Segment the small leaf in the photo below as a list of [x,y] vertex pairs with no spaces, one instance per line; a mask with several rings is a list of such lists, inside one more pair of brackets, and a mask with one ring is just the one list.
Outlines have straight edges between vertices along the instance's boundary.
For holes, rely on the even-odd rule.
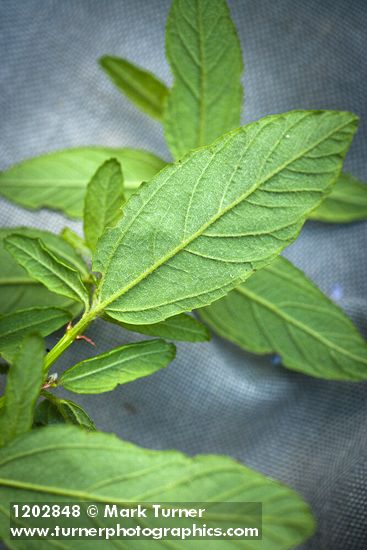
[[199,311],[200,316],[214,331],[247,350],[256,353],[276,353],[280,355],[284,366],[317,377],[340,380],[360,380],[367,379],[367,345],[357,330],[341,309],[332,302],[299,270],[284,258],[279,258],[272,263],[259,271],[247,282],[241,285],[222,299]]
[[45,426],[53,424],[69,424],[76,425],[84,429],[93,431],[96,429],[93,422],[84,409],[77,404],[69,400],[61,399],[56,397],[52,394],[46,393],[47,398],[42,401],[37,407],[35,411],[34,422],[36,426]]
[[168,95],[168,90],[165,84],[160,81],[155,75],[145,70],[122,58],[111,56],[103,56],[99,61],[101,66],[121,92],[125,95],[141,110],[152,117],[159,120],[162,118],[166,96]]
[[75,302],[68,298],[52,293],[43,285],[29,276],[27,272],[23,269],[7,251],[3,245],[6,237],[14,233],[34,238],[39,238],[53,253],[57,253],[63,260],[74,268],[80,271],[83,279],[89,278],[89,274],[86,266],[78,254],[76,254],[72,247],[68,244],[59,236],[48,232],[30,228],[14,227],[16,228],[0,229],[0,313],[5,313],[12,312],[19,309],[26,309],[33,306],[54,306],[69,310],[76,316],[81,310],[80,304]]
[[160,337],[178,341],[201,342],[210,340],[210,333],[206,327],[192,316],[185,314],[179,314],[158,323],[147,325],[134,325],[120,322],[107,315],[103,317],[105,321],[114,323],[128,330],[147,335]]
[[[310,536],[314,530],[314,522],[310,509],[296,493],[284,485],[240,464],[229,457],[211,455],[187,456],[175,451],[153,451],[144,449],[120,440],[116,436],[94,432],[89,433],[71,426],[54,426],[30,432],[19,438],[0,451],[0,482],[3,509],[8,510],[11,502],[59,502],[82,501],[115,503],[124,506],[127,502],[206,502],[208,510],[214,502],[262,502],[262,514],[263,537],[252,544],[250,539],[248,548],[268,550],[285,550],[293,548]],[[0,534],[9,543],[9,516],[5,513],[0,515]],[[27,549],[48,549],[51,541],[27,540]],[[216,515],[215,526],[224,528],[228,523],[228,515]],[[220,540],[221,550],[230,550],[237,545],[232,541]],[[167,547],[167,543],[158,540],[146,546],[160,550]],[[96,527],[95,519],[85,515],[83,528]],[[76,549],[75,541],[64,539],[61,544],[67,549]],[[11,548],[24,548],[24,541],[12,538]],[[187,541],[174,540],[174,546],[180,549],[188,549]],[[111,547],[111,541],[100,541],[97,546],[103,550]]]
[[311,213],[310,219],[331,223],[347,223],[367,219],[367,184],[361,182],[357,179],[348,174],[343,173],[339,178],[330,195],[322,202],[320,206]]
[[75,232],[68,227],[66,227],[60,232],[60,237],[74,249],[76,253],[87,261],[90,261],[91,251],[87,246],[83,238],[81,237]]
[[100,393],[113,390],[119,384],[124,384],[148,376],[165,367],[172,361],[175,355],[175,346],[160,340],[150,340],[131,344],[124,345],[105,353],[83,361],[65,371],[61,377],[60,384],[72,392],[89,394]]
[[90,249],[94,251],[98,240],[106,228],[113,227],[122,216],[122,207],[125,202],[123,188],[123,177],[119,163],[114,158],[107,161],[100,167],[92,178],[88,185],[85,199],[84,214],[84,231],[86,242]]
[[69,216],[82,219],[86,187],[92,176],[103,162],[113,157],[121,163],[124,175],[125,190],[127,195],[135,191],[143,181],[148,181],[167,164],[155,155],[142,150],[126,148],[122,149],[102,147],[85,147],[54,152],[38,157],[26,160],[0,173],[0,195],[27,208],[37,209],[46,207],[62,211]]
[[169,95],[164,116],[165,137],[174,158],[180,158],[190,150],[210,143],[226,132],[239,126],[243,95],[241,80],[243,67],[240,43],[225,0],[174,0],[168,18],[166,35],[167,57],[174,75],[174,83]]
[[5,248],[10,252],[20,265],[26,269],[30,276],[41,282],[51,291],[81,302],[88,308],[89,304],[88,292],[81,280],[79,273],[64,262],[61,257],[56,257],[39,239],[35,239],[20,235],[15,234],[8,236],[5,240]]
[[0,317],[0,355],[5,358],[8,362],[12,362],[23,339],[28,334],[37,332],[43,337],[48,335],[55,331],[67,323],[71,318],[70,313],[61,309],[49,307],[41,307],[17,311]]
[[5,394],[5,402],[4,407],[0,416],[0,439],[3,445],[17,436],[26,432],[31,429],[33,420],[33,413],[43,380],[43,367],[44,343],[41,337],[37,335],[29,335],[23,341],[7,376],[7,382]]
[[267,117],[223,136],[212,145],[190,153],[180,162],[166,168],[133,195],[124,208],[124,215],[116,227],[105,233],[99,241],[92,268],[102,274],[94,309],[96,314],[104,311],[113,318],[131,324],[154,324],[182,312],[206,305],[218,299],[273,259],[296,238],[306,217],[320,202],[337,178],[356,126],[356,117],[349,113],[326,111],[296,111]]

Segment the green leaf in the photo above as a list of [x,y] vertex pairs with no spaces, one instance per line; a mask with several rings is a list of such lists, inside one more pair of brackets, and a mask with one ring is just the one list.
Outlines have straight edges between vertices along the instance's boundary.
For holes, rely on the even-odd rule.
[[327,379],[346,380],[360,380],[367,379],[367,344],[344,312],[326,297],[304,274],[284,258],[278,258],[271,264],[258,272],[247,282],[241,285],[222,299],[199,311],[201,318],[217,333],[251,352],[262,354],[276,352],[282,357],[283,364],[289,368],[310,375]]
[[128,383],[140,378],[148,376],[165,367],[175,358],[175,346],[160,340],[150,340],[131,344],[127,344],[100,355],[82,361],[64,372],[59,383],[71,392],[89,394],[101,393],[113,390],[117,385]]
[[156,119],[161,120],[163,115],[165,101],[168,94],[168,88],[152,73],[145,70],[122,58],[111,56],[103,56],[99,61],[101,66],[121,92],[125,95],[140,109],[147,114]]
[[239,126],[243,95],[241,80],[243,69],[241,46],[225,0],[174,0],[168,18],[166,36],[167,57],[174,75],[174,83],[168,98],[164,118],[164,127],[166,140],[174,158],[180,158],[190,150],[210,143],[227,131]]
[[107,161],[100,167],[92,178],[88,185],[85,199],[84,214],[84,232],[87,245],[93,251],[95,248],[98,240],[106,228],[113,227],[122,216],[122,207],[125,201],[123,189],[123,178],[120,165],[114,158]]
[[32,333],[38,333],[42,336],[47,336],[67,323],[71,318],[70,313],[61,309],[49,307],[41,307],[17,311],[0,317],[0,355],[5,358],[8,362],[12,362],[17,351],[21,343],[26,335]]
[[[250,550],[286,550],[294,547],[310,536],[314,530],[314,521],[309,508],[296,493],[284,485],[271,479],[225,456],[203,455],[188,457],[176,451],[154,451],[143,449],[120,440],[116,436],[93,432],[89,433],[71,426],[54,426],[30,432],[19,438],[0,451],[0,484],[2,495],[2,503],[0,519],[0,533],[8,543],[9,532],[9,506],[11,502],[58,502],[83,501],[115,503],[126,506],[127,502],[207,502],[209,512],[210,502],[262,502],[263,540],[247,541],[245,546]],[[50,540],[27,540],[27,549],[49,549]],[[238,544],[232,541],[220,540],[219,545],[222,550],[230,550]],[[85,516],[83,527],[95,527],[95,519]],[[224,527],[228,517],[216,516],[216,526]],[[61,541],[64,548],[75,548],[75,541],[66,539]],[[11,539],[11,548],[24,548],[23,541]],[[166,548],[167,544],[157,540],[153,545],[149,542],[147,547]],[[176,540],[174,547],[186,549],[188,541]],[[98,541],[98,548],[111,548],[111,541]],[[135,548],[135,541],[129,541],[128,548]]]
[[67,227],[66,227],[60,232],[60,237],[74,249],[76,253],[86,260],[86,261],[90,261],[91,251],[87,246],[83,238],[79,236],[76,232]]
[[62,211],[71,217],[82,218],[83,212],[85,191],[88,183],[99,166],[105,161],[111,158],[115,158],[121,163],[124,175],[125,190],[127,194],[135,191],[143,181],[148,181],[167,164],[154,155],[145,151],[126,148],[122,149],[103,147],[84,147],[59,151],[26,160],[0,173],[0,195],[27,208],[36,209],[46,207]]
[[25,309],[35,306],[55,306],[70,310],[75,315],[80,312],[80,305],[68,298],[51,293],[46,287],[30,277],[26,271],[19,265],[7,251],[4,246],[4,239],[9,235],[14,233],[34,238],[38,238],[42,240],[52,252],[57,254],[62,257],[65,262],[81,272],[83,279],[89,278],[88,270],[78,254],[76,254],[72,247],[68,244],[59,236],[48,232],[35,229],[14,227],[0,230],[0,313],[6,313],[11,312],[17,309]]
[[41,240],[31,238],[21,235],[14,234],[9,236],[5,240],[5,248],[10,252],[20,265],[26,269],[30,276],[41,282],[51,291],[81,302],[88,308],[89,304],[89,300],[88,293],[81,279],[79,272],[70,267],[68,264],[64,263],[62,258],[58,257],[45,246]]
[[47,397],[36,407],[34,418],[34,422],[36,426],[46,426],[52,424],[69,424],[76,425],[84,429],[93,431],[96,429],[94,423],[84,409],[77,404],[69,400],[61,399],[56,397],[52,394],[45,392]]
[[345,223],[367,219],[367,184],[361,182],[357,179],[346,173],[342,173],[331,193],[321,204],[318,208],[311,213],[310,218],[316,220],[331,223]]
[[192,316],[185,314],[179,314],[158,323],[147,325],[136,325],[124,323],[112,318],[107,315],[103,317],[105,321],[117,324],[128,330],[139,333],[152,336],[157,336],[178,341],[201,342],[210,340],[210,333],[206,327]]
[[44,343],[41,337],[37,335],[29,335],[23,341],[7,376],[7,382],[5,394],[5,405],[0,417],[0,439],[3,445],[17,436],[26,432],[31,429],[33,421],[33,413],[43,380],[43,367]]
[[182,161],[166,168],[130,198],[124,209],[124,216],[116,227],[105,233],[99,241],[92,268],[102,274],[94,309],[96,314],[104,310],[113,318],[131,324],[152,324],[182,312],[205,306],[221,297],[275,257],[296,238],[305,219],[330,189],[337,177],[356,126],[356,117],[349,113],[326,111],[296,111],[285,114],[270,116],[225,135],[210,146],[188,154]]

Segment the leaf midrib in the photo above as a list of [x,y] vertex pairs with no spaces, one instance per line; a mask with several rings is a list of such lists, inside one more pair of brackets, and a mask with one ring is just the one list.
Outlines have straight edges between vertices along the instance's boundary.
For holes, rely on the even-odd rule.
[[235,291],[244,296],[268,309],[277,316],[284,320],[285,322],[298,328],[312,337],[331,350],[339,353],[351,359],[367,365],[367,360],[346,350],[323,336],[319,333],[314,331],[312,328],[276,307],[276,305],[251,291],[246,286],[240,286],[235,288]]
[[[256,183],[246,192],[213,217],[197,231],[185,241],[183,241],[171,251],[145,271],[134,280],[123,288],[113,294],[107,299],[95,306],[96,314],[105,309],[115,300],[127,292],[175,255],[186,248],[186,246],[197,238],[211,225],[255,192],[258,188],[281,172],[289,165],[301,158],[307,153],[313,150],[330,137],[351,124],[352,119],[347,122],[337,127],[307,148],[303,150],[297,155],[293,157],[288,161],[284,163],[265,178]],[[306,219],[308,215],[318,205],[314,205],[306,212],[305,212],[301,219]],[[101,285],[101,289],[104,282],[102,278]],[[338,173],[334,180],[337,181]],[[318,203],[319,204],[323,201],[320,199]],[[210,161],[214,158],[213,154]]]

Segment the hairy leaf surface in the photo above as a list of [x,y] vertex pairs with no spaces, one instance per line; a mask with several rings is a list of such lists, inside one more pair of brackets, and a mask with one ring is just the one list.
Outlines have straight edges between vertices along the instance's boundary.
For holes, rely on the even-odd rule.
[[223,296],[258,269],[268,263],[295,239],[305,219],[336,180],[356,126],[356,117],[349,113],[326,111],[295,111],[289,113],[267,117],[223,136],[212,145],[190,153],[182,160],[164,170],[134,194],[124,208],[124,216],[116,227],[104,234],[99,242],[93,263],[94,270],[102,273],[96,312],[105,310],[108,315],[129,324],[152,324],[182,312],[207,305]]
[[310,375],[324,378],[344,380],[360,380],[367,379],[367,345],[353,324],[339,307],[332,302],[299,270],[284,258],[277,258],[273,263],[258,272],[248,281],[237,288],[222,299],[199,311],[200,316],[217,333],[251,352],[262,354],[276,352],[281,356],[284,365],[291,369]]
[[123,178],[120,165],[115,159],[110,159],[100,167],[92,178],[87,187],[84,210],[84,232],[87,245],[93,251],[95,248],[98,240],[106,228],[114,226],[122,215],[122,207],[125,200],[123,188]]
[[59,236],[48,232],[32,228],[14,227],[16,228],[0,229],[0,313],[7,313],[19,309],[25,309],[34,306],[55,306],[70,310],[76,315],[80,310],[80,305],[68,298],[52,293],[43,285],[29,276],[27,272],[20,266],[4,247],[4,239],[14,233],[34,238],[40,238],[52,252],[58,254],[63,260],[81,273],[83,280],[89,277],[88,271],[84,263],[74,249]]
[[311,213],[310,218],[316,220],[332,223],[345,223],[367,219],[367,184],[361,182],[357,179],[346,173],[342,173],[331,193],[321,204],[317,209]]
[[26,160],[0,173],[0,195],[25,207],[35,209],[46,207],[62,211],[69,216],[81,218],[83,214],[84,198],[87,185],[93,175],[102,163],[111,158],[116,158],[121,164],[123,171],[126,192],[133,192],[144,181],[148,181],[167,164],[154,155],[142,150],[126,148],[121,149],[104,147],[84,147],[59,151]]
[[152,336],[157,336],[178,341],[200,342],[210,340],[210,333],[206,327],[192,316],[185,314],[179,314],[158,323],[147,325],[134,325],[121,322],[106,315],[102,318],[107,321],[117,324],[128,330],[139,333]]
[[0,355],[5,358],[8,362],[12,362],[15,355],[19,347],[25,336],[31,333],[38,333],[42,336],[47,336],[67,323],[71,318],[71,314],[64,310],[58,308],[48,307],[40,307],[17,311],[1,316],[0,317]]
[[77,404],[69,400],[57,398],[53,394],[47,393],[47,398],[42,401],[36,408],[34,418],[34,422],[36,426],[47,426],[53,424],[69,424],[76,425],[87,430],[96,430],[94,423],[84,409]]
[[[262,502],[263,514],[263,539],[255,541],[248,540],[245,547],[251,550],[286,550],[294,547],[311,535],[314,529],[314,522],[309,508],[298,495],[281,483],[272,480],[225,456],[203,455],[188,457],[176,451],[156,451],[146,450],[120,440],[116,436],[93,432],[89,433],[71,426],[54,426],[34,431],[17,439],[0,451],[0,484],[2,495],[2,503],[0,509],[0,533],[7,540],[9,529],[9,502],[59,502],[82,501],[118,503],[122,506],[128,502],[206,502],[208,511],[215,502]],[[12,539],[12,548],[49,549],[50,540],[20,541]],[[217,548],[224,550],[236,549],[239,544],[232,541],[220,540]],[[229,517],[216,515],[216,526],[224,526]],[[141,541],[129,540],[128,549],[142,548]],[[75,548],[75,541],[63,539],[62,546],[68,548]],[[96,527],[95,520],[85,517],[85,527]],[[176,548],[187,548],[187,541],[174,541]],[[99,541],[98,547],[111,548],[111,541]],[[156,541],[156,549],[167,548],[160,541]],[[147,549],[153,545],[148,541]],[[217,547],[213,540],[211,546]]]
[[119,384],[124,384],[149,375],[167,366],[173,359],[175,355],[175,347],[171,344],[167,343],[162,340],[151,340],[132,344],[123,345],[108,352],[80,362],[63,373],[60,382],[65,388],[76,393],[100,393],[112,390]]
[[39,395],[43,377],[43,367],[44,345],[43,339],[39,336],[33,334],[26,337],[23,341],[16,355],[15,360],[8,373],[5,395],[4,407],[0,416],[0,443],[4,444],[7,443],[17,436],[30,430],[33,422],[33,414],[37,399]]
[[165,137],[174,158],[180,158],[190,150],[210,143],[226,132],[239,126],[243,95],[241,81],[243,67],[240,43],[225,0],[174,0],[167,20],[166,43],[167,55],[174,77],[174,83],[169,95],[164,116]]
[[12,255],[22,267],[26,269],[30,276],[44,284],[51,291],[81,302],[88,308],[89,302],[88,293],[80,277],[80,273],[64,262],[62,258],[49,250],[39,239],[35,239],[21,235],[12,234],[5,239],[5,247]]
[[168,87],[150,72],[143,69],[123,58],[112,56],[103,56],[100,60],[100,65],[119,89],[124,94],[141,110],[156,119],[161,120],[163,114],[165,101],[168,94]]

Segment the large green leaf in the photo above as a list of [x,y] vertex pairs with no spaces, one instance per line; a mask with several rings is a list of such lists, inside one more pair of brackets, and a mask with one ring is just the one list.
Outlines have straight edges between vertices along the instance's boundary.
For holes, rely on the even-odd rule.
[[117,226],[103,235],[99,242],[93,264],[94,270],[103,273],[94,308],[96,314],[104,310],[112,317],[129,324],[152,324],[182,312],[207,305],[220,298],[262,266],[268,263],[295,239],[306,217],[320,202],[338,176],[345,155],[356,127],[356,117],[350,113],[327,111],[295,111],[289,113],[267,117],[223,136],[212,145],[190,153],[181,161],[165,169],[133,195],[124,208],[124,216]]
[[344,380],[360,380],[367,379],[367,345],[357,330],[341,309],[332,302],[299,270],[284,258],[278,258],[271,264],[258,272],[248,281],[237,288],[222,299],[201,310],[200,315],[214,331],[249,351],[262,354],[276,352],[281,356],[284,365],[291,369],[310,375],[324,378]]
[[87,245],[93,251],[95,248],[98,240],[107,227],[113,227],[122,215],[122,207],[125,200],[123,189],[123,178],[120,165],[115,159],[110,159],[103,164],[97,171],[88,184],[85,200],[84,213],[84,232]]
[[10,200],[29,208],[36,209],[47,207],[62,211],[72,217],[82,217],[86,187],[92,176],[103,162],[111,158],[115,158],[121,163],[123,172],[126,191],[132,192],[144,181],[148,181],[160,170],[164,167],[165,162],[147,151],[125,148],[121,149],[104,147],[85,147],[54,152],[31,159],[26,160],[0,173],[0,194]]
[[80,305],[68,298],[52,293],[43,285],[29,276],[27,272],[19,265],[7,251],[4,246],[4,239],[11,234],[14,233],[34,238],[38,238],[42,240],[52,252],[57,254],[62,257],[64,261],[81,272],[83,279],[87,279],[89,277],[87,269],[84,263],[74,249],[59,236],[48,232],[30,228],[16,227],[14,228],[0,229],[0,313],[6,313],[11,312],[17,309],[25,309],[34,306],[44,306],[48,305],[60,307],[70,310],[76,315],[80,310]]
[[5,239],[5,248],[10,252],[20,265],[26,269],[30,276],[42,283],[51,291],[81,302],[88,308],[89,302],[88,293],[80,277],[80,273],[66,264],[60,256],[56,255],[47,248],[40,239],[35,239],[22,235],[12,234]]
[[[54,426],[33,431],[17,439],[0,451],[0,484],[2,496],[0,511],[0,533],[9,543],[9,506],[11,502],[67,502],[74,501],[109,502],[125,505],[129,502],[206,502],[208,511],[215,502],[262,502],[263,539],[254,541],[246,540],[247,550],[286,550],[292,548],[310,536],[314,529],[314,523],[310,510],[298,495],[284,485],[271,479],[224,456],[202,455],[191,458],[175,451],[150,451],[122,441],[112,435],[93,432],[88,433],[74,427]],[[197,548],[197,541],[176,541],[143,541],[129,540],[126,545],[130,550],[155,547],[159,549],[173,546],[179,548]],[[11,547],[18,549],[49,549],[51,540],[30,540],[24,541],[11,539]],[[210,547],[228,550],[241,546],[238,542],[222,540],[217,542],[210,540]],[[228,524],[228,516],[216,515],[216,527]],[[95,519],[85,516],[83,527],[96,527]],[[75,548],[76,543],[72,540],[62,540],[62,547]],[[102,541],[97,542],[99,548],[110,548],[113,541]],[[77,547],[83,547],[84,541],[77,541]],[[97,544],[93,540],[92,549]]]
[[4,407],[0,416],[0,443],[5,444],[17,436],[30,430],[33,422],[33,414],[37,399],[41,388],[43,377],[43,366],[44,342],[40,336],[32,334],[26,337],[23,341],[15,358],[15,360],[8,372]]
[[168,365],[175,355],[175,346],[162,340],[149,340],[147,341],[124,345],[105,353],[83,361],[65,371],[61,377],[60,382],[65,388],[76,393],[83,393],[87,394],[100,393],[113,390],[119,384],[124,384],[152,374]]
[[71,318],[71,314],[64,310],[58,308],[48,307],[39,307],[14,312],[0,317],[0,355],[5,358],[8,362],[12,361],[24,337],[28,334],[37,332],[42,336],[47,336],[67,323]]
[[345,223],[367,219],[367,184],[361,182],[357,179],[346,173],[342,173],[331,193],[321,204],[316,210],[311,213],[310,218],[316,220],[332,223]]
[[178,341],[200,342],[210,340],[210,333],[206,327],[196,319],[190,315],[186,314],[179,314],[158,323],[147,325],[134,325],[121,322],[106,315],[104,316],[104,320],[117,324],[128,330],[152,336],[157,336]]
[[69,400],[58,398],[50,393],[43,392],[47,398],[42,401],[36,408],[34,418],[34,424],[37,426],[46,426],[52,424],[73,424],[87,430],[94,430],[96,429],[93,422],[84,409],[77,404]]
[[168,88],[156,76],[149,72],[120,57],[110,56],[103,56],[100,60],[100,64],[105,71],[120,90],[140,109],[152,117],[160,120],[163,115],[165,100],[168,93]]
[[243,69],[241,47],[225,0],[174,0],[168,17],[166,38],[167,56],[174,75],[174,83],[169,95],[164,116],[164,125],[166,141],[174,157],[179,158],[191,149],[209,144],[224,133],[240,125],[242,98],[241,76]]

